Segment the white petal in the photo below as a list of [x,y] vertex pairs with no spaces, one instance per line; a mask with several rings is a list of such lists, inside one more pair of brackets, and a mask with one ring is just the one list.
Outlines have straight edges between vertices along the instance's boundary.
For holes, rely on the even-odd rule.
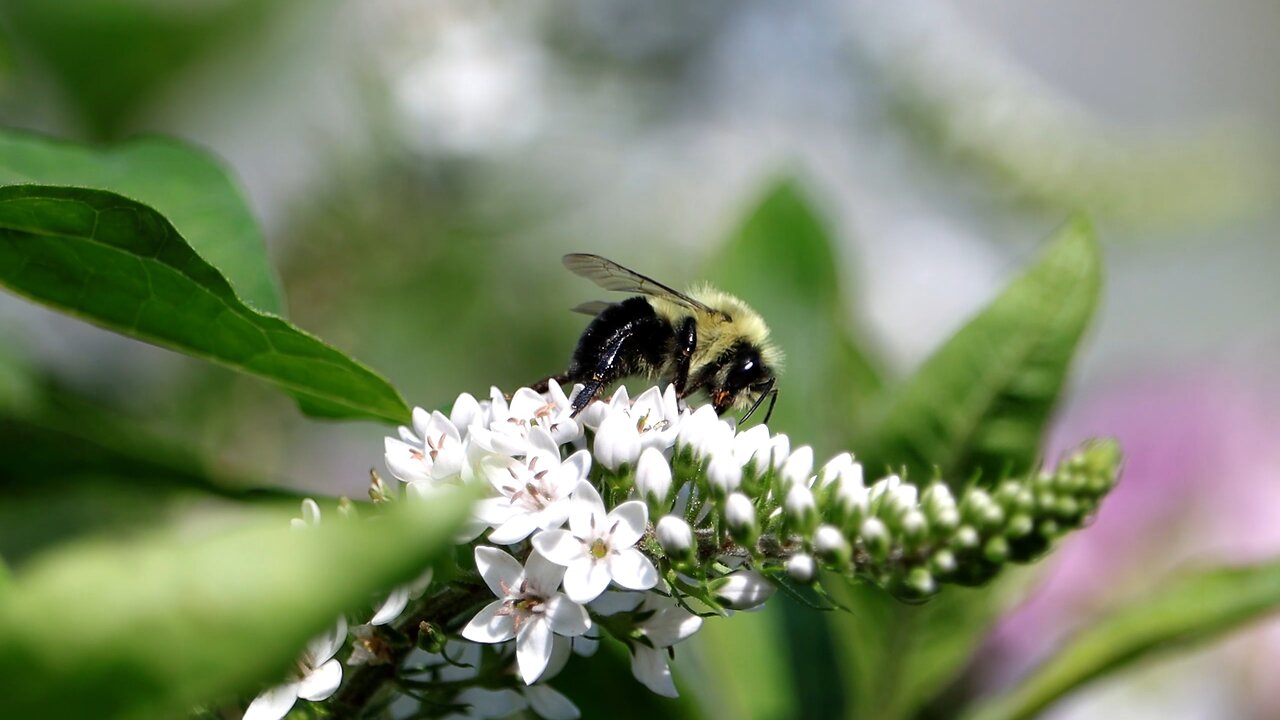
[[299,683],[294,682],[270,688],[257,696],[248,707],[243,716],[243,720],[279,720],[285,716],[297,701]]
[[574,653],[586,657],[591,657],[596,653],[599,647],[600,641],[599,631],[598,627],[593,626],[589,631],[572,639],[572,649]]
[[341,683],[342,675],[341,663],[336,659],[331,659],[302,679],[298,688],[298,697],[312,701],[321,701],[331,696],[337,689]]
[[516,511],[509,520],[498,527],[489,536],[489,540],[495,544],[508,545],[522,541],[539,526],[532,515]]
[[344,616],[340,616],[334,626],[327,632],[309,642],[306,651],[308,664],[312,667],[318,666],[334,656],[343,645],[347,636],[348,626]]
[[564,581],[564,591],[567,596],[574,601],[580,603],[590,602],[596,598],[608,587],[611,577],[610,573],[606,564],[592,559],[575,563],[565,570]]
[[421,407],[414,407],[412,413],[412,423],[415,434],[420,437],[425,438],[430,434],[428,428],[431,414]]
[[488,525],[496,527],[501,525],[510,519],[518,510],[512,506],[508,497],[493,497],[483,499],[473,504],[471,511],[474,517]]
[[562,463],[562,467],[567,466],[575,476],[573,484],[569,488],[575,487],[578,481],[584,480],[588,477],[591,466],[591,455],[589,451],[585,450],[579,450],[571,455]]
[[385,452],[385,458],[389,471],[398,479],[405,482],[413,482],[428,481],[430,477],[421,448],[413,446],[393,438],[385,438],[384,442]]
[[547,685],[535,685],[525,689],[525,695],[532,710],[539,716],[545,720],[576,720],[581,717],[580,711],[567,697]]
[[665,651],[647,647],[642,645],[635,645],[633,649],[631,668],[635,678],[654,692],[660,695],[673,698],[678,696],[672,678]]
[[521,676],[527,685],[533,684],[545,669],[550,659],[552,648],[552,633],[547,621],[539,619],[531,619],[521,629],[517,637],[517,658]]
[[405,585],[394,589],[378,609],[369,621],[369,625],[384,625],[393,621],[403,612],[408,603],[410,591],[409,586]]
[[576,487],[569,515],[569,527],[574,535],[584,540],[593,539],[604,533],[606,529],[603,525],[606,518],[606,510],[602,499],[598,492],[590,482],[583,480]]
[[615,392],[609,403],[611,409],[625,411],[629,409],[630,401],[627,388],[624,384],[618,388]]
[[571,600],[561,593],[556,593],[546,601],[544,608],[544,615],[555,633],[568,637],[578,636],[586,632],[591,626],[589,615],[583,606]]
[[463,637],[474,642],[483,643],[492,643],[505,642],[515,636],[514,623],[514,616],[500,613],[505,603],[501,600],[495,600],[480,611],[464,628],[461,633]]
[[499,598],[506,598],[508,589],[517,589],[523,579],[524,571],[520,564],[510,555],[504,551],[491,547],[477,546],[474,555],[478,571],[491,591]]
[[600,615],[605,616],[634,611],[645,598],[641,594],[632,592],[609,591],[604,593],[590,604],[592,611]]
[[539,682],[545,682],[555,677],[565,666],[573,654],[573,644],[575,639],[553,634],[553,644],[552,653],[547,667],[539,678]]
[[[669,647],[690,637],[700,629],[703,619],[672,603],[667,607],[659,610],[640,626],[644,634],[658,647]],[[670,599],[662,598],[670,603]]]
[[473,395],[464,392],[457,397],[451,410],[450,419],[455,428],[463,429],[468,428],[480,413],[480,407]]
[[510,688],[494,689],[472,687],[462,691],[455,696],[453,703],[469,706],[471,711],[464,716],[468,718],[503,718],[524,709],[528,702],[516,691]]
[[321,512],[319,507],[315,500],[311,498],[305,498],[301,503],[301,510],[303,522],[309,525],[315,525],[319,523],[321,519]]
[[657,584],[658,575],[653,563],[636,548],[629,548],[616,554],[612,554],[605,559],[608,571],[614,582],[623,587],[633,590],[649,590]]
[[565,571],[564,567],[553,562],[534,550],[529,554],[524,567],[524,576],[528,583],[530,592],[547,597],[554,593],[558,590]]
[[532,543],[539,553],[552,562],[567,567],[577,561],[588,559],[584,545],[568,531],[562,530],[548,530],[536,534],[532,539]]
[[567,497],[562,499],[554,500],[539,511],[531,515],[536,526],[543,530],[552,530],[562,528],[569,516],[572,503]]
[[647,506],[642,501],[628,501],[617,506],[605,519],[604,531],[613,530],[609,542],[610,547],[614,549],[621,549],[633,546],[643,536],[648,519],[648,513]]

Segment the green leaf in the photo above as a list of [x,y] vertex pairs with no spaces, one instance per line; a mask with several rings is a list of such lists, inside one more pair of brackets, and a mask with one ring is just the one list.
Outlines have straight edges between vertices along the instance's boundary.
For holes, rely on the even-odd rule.
[[1034,671],[1014,689],[979,706],[966,715],[967,720],[1010,720],[1032,717],[1063,696],[1094,679],[1117,672],[1130,665],[1164,653],[1215,640],[1231,630],[1280,609],[1280,560],[1247,567],[1215,569],[1180,579],[1102,619],[1074,637],[1060,652]]
[[327,415],[404,422],[410,414],[407,405],[385,380],[354,360],[281,319],[244,306],[222,276],[191,249],[162,215],[139,203],[104,191],[38,186],[0,187],[0,283],[23,295],[125,335],[199,357],[274,382],[298,398],[304,410],[322,407]]
[[264,240],[242,194],[225,167],[208,154],[175,141],[156,138],[143,139],[97,149],[10,130],[0,131],[0,185],[17,184],[63,185],[112,191],[148,205],[168,219],[198,254],[230,280],[239,297],[256,309],[279,314],[284,310],[277,280],[267,258]]
[[1060,393],[1075,349],[1097,305],[1101,284],[1101,257],[1093,231],[1085,219],[1075,218],[1058,231],[1039,260],[925,362],[919,371],[895,394],[869,438],[858,446],[865,466],[874,474],[903,467],[916,479],[928,479],[936,468],[953,487],[966,483],[975,472],[981,472],[981,482],[993,483],[1003,476],[1028,471],[1037,458],[1045,425]]
[[835,597],[852,611],[829,614],[833,635],[840,639],[837,644],[846,687],[851,699],[848,717],[892,719],[911,717],[954,680],[1002,608],[991,589],[950,587],[926,603],[908,606],[874,585],[836,581],[829,584]]
[[708,716],[740,718],[782,718],[799,716],[799,698],[796,692],[794,672],[787,662],[787,637],[785,632],[783,603],[774,601],[758,612],[736,614],[730,618],[708,618],[697,635],[689,642],[689,649],[700,659],[696,666],[703,681],[699,697]]
[[819,458],[845,447],[850,425],[860,407],[881,385],[874,364],[853,338],[837,271],[839,265],[828,229],[796,181],[784,180],[773,185],[711,263],[709,275],[720,287],[745,299],[769,324],[773,339],[786,354],[786,365],[778,380],[779,399],[770,428],[791,433],[802,442],[813,445]]
[[80,544],[43,556],[15,575],[11,588],[0,599],[0,666],[7,690],[0,697],[0,716],[19,718],[148,718],[180,716],[199,704],[225,701],[281,679],[308,640],[331,625],[340,613],[359,607],[376,594],[413,577],[451,545],[451,535],[466,514],[471,498],[462,493],[435,498],[431,503],[404,503],[376,521],[333,517],[303,531],[291,530],[286,514],[269,513],[235,526],[176,527],[128,542]]

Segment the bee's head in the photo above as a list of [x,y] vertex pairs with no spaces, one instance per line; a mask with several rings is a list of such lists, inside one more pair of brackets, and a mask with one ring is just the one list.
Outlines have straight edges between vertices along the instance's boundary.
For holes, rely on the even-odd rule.
[[[750,417],[766,397],[771,395],[776,399],[775,378],[774,371],[762,359],[761,349],[751,344],[744,343],[736,346],[728,355],[727,360],[715,375],[710,394],[716,413],[722,414],[732,407],[747,408],[743,421]],[[772,411],[772,403],[765,417],[766,423]]]

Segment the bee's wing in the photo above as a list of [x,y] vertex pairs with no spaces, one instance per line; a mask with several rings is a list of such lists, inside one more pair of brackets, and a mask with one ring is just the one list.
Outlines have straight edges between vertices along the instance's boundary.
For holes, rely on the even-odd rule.
[[615,303],[604,301],[588,301],[580,304],[572,308],[571,311],[591,316],[596,316]]
[[591,280],[604,289],[625,292],[632,292],[654,297],[664,298],[693,310],[714,314],[720,313],[682,293],[652,279],[628,269],[599,255],[575,253],[565,255],[562,260],[567,269],[578,275]]

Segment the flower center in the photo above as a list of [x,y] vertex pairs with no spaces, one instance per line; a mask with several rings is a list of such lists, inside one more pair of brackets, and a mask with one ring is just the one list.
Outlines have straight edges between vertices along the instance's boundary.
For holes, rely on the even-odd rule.
[[597,538],[591,543],[589,551],[592,556],[597,559],[602,559],[608,554],[608,546],[603,538]]

